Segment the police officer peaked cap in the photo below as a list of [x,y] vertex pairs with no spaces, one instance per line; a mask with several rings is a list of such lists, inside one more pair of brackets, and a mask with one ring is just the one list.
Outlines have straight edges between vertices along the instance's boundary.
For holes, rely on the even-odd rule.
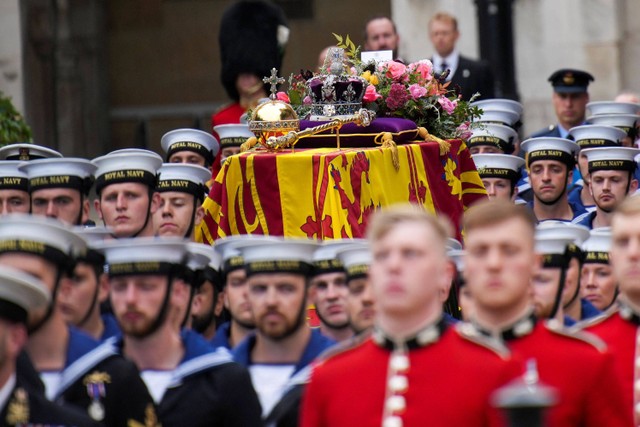
[[204,156],[206,163],[210,165],[219,151],[220,145],[215,137],[209,133],[201,130],[186,128],[173,130],[163,135],[161,139],[161,145],[166,154],[167,162],[174,153],[184,151],[191,151]]
[[109,266],[109,276],[133,275],[168,275],[176,271],[176,267],[182,267],[187,257],[187,243],[186,239],[174,238],[139,237],[107,240],[100,243],[96,243],[94,247],[103,253]]
[[66,268],[72,267],[75,259],[86,255],[87,243],[82,237],[74,233],[72,229],[59,221],[48,217],[23,214],[11,214],[3,217],[0,223],[0,253],[15,252],[33,254],[48,260],[59,266]]
[[247,139],[255,136],[249,128],[248,124],[225,124],[214,126],[213,129],[218,135],[220,139],[220,145],[222,148],[232,146],[239,146],[244,143]]
[[511,127],[499,124],[491,123],[487,123],[478,128],[472,128],[472,134],[467,143],[469,147],[490,145],[499,148],[504,154],[511,154],[514,149],[514,141],[517,137],[516,131]]
[[5,147],[0,148],[0,160],[10,160],[27,161],[46,158],[60,158],[64,156],[61,153],[55,150],[46,147],[28,143],[18,143],[4,146]]
[[623,102],[609,101],[597,101],[587,103],[586,108],[590,113],[590,115],[615,114],[640,114],[640,104],[636,103]]
[[491,123],[502,124],[511,127],[515,127],[518,122],[520,118],[520,114],[517,113],[512,110],[502,109],[493,109],[491,110],[484,110],[480,118],[475,119],[474,122]]
[[173,191],[191,193],[199,199],[203,199],[206,195],[206,189],[205,184],[211,177],[211,171],[201,166],[191,164],[179,163],[164,163],[158,171],[158,183],[156,187],[157,191],[162,192]]
[[582,244],[582,249],[585,253],[585,263],[603,263],[608,264],[609,260],[609,252],[611,248],[612,235],[610,227],[599,228],[591,230],[589,238]]
[[28,177],[26,173],[18,168],[22,163],[21,162],[3,160],[5,161],[0,161],[0,190],[8,189],[19,190],[26,192],[28,192]]
[[569,134],[578,145],[582,148],[609,147],[614,146],[620,146],[626,134],[623,130],[612,126],[590,124],[592,125],[584,125],[571,128]]
[[80,158],[51,158],[47,159],[39,159],[22,163],[19,167],[20,170],[25,172],[28,176],[29,182],[29,188],[31,192],[42,189],[53,188],[70,188],[80,190],[84,195],[88,194],[93,183],[93,177],[97,167],[94,163],[86,159]]
[[157,172],[163,162],[161,157],[157,154],[151,151],[142,149],[124,149],[114,151],[106,155],[93,159],[93,163],[97,164],[97,169],[95,173],[96,181],[96,191],[99,195],[105,187],[111,184],[127,182],[136,182],[145,184],[154,189],[156,185],[156,180]]
[[338,257],[342,263],[347,274],[347,280],[351,280],[367,276],[369,267],[373,261],[370,244],[366,241],[362,241],[348,248],[342,250],[338,252]]
[[560,69],[552,74],[547,80],[551,83],[555,92],[560,93],[582,93],[587,92],[588,85],[592,81],[594,81],[594,77],[587,72],[581,70],[571,69]]
[[480,176],[488,178],[505,178],[515,182],[521,177],[520,169],[525,163],[524,159],[517,156],[502,154],[476,154],[471,156]]
[[522,104],[516,101],[510,99],[494,98],[492,99],[486,99],[472,102],[470,106],[476,106],[480,108],[484,111],[499,110],[508,110],[512,111],[518,115],[518,118],[522,116],[524,109]]
[[634,171],[637,165],[634,158],[640,153],[640,149],[625,147],[605,147],[601,148],[591,148],[582,150],[582,153],[587,157],[589,172],[601,170],[621,170]]
[[0,266],[0,317],[13,322],[26,323],[29,312],[40,307],[46,306],[51,297],[49,291],[41,281],[31,275],[19,270],[5,266]]
[[526,139],[521,145],[522,150],[527,153],[526,162],[527,168],[534,162],[540,160],[556,160],[564,163],[572,167],[575,163],[574,154],[579,150],[579,146],[573,141],[564,138],[544,137]]
[[313,263],[313,255],[318,246],[317,242],[306,239],[288,238],[277,239],[267,238],[258,239],[249,246],[242,246],[238,248],[243,258],[247,277],[253,274],[262,273],[280,272],[310,275]]
[[567,239],[571,242],[579,246],[580,246],[590,237],[590,230],[586,227],[581,225],[568,223],[561,221],[550,220],[548,221],[543,221],[536,226],[536,238],[554,238]]

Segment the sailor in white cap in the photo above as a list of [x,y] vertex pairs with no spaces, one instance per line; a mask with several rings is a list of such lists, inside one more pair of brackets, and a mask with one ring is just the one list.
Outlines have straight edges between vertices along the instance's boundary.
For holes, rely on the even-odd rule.
[[0,163],[0,215],[15,213],[29,213],[31,208],[30,199],[28,189],[28,179],[26,174],[18,169],[20,162],[13,161],[1,160]]
[[300,398],[300,391],[309,375],[309,364],[322,352],[335,343],[315,329],[310,329],[306,324],[309,279],[313,266],[313,255],[318,246],[316,242],[305,239],[281,239],[276,241],[267,238],[262,242],[252,242],[252,246],[244,246],[239,248],[244,261],[249,292],[248,297],[256,324],[256,332],[233,349],[234,360],[247,367],[251,374],[253,384],[261,402],[263,417],[266,425],[288,425],[298,419],[298,402]]
[[593,115],[587,118],[587,123],[592,124],[604,125],[617,127],[625,132],[626,136],[622,141],[622,145],[628,147],[633,147],[637,145],[636,141],[638,137],[638,126],[640,126],[640,115],[636,113],[626,114],[614,113],[616,114],[601,114]]
[[[147,410],[153,410],[152,401],[133,364],[118,356],[109,343],[101,344],[89,336],[67,325],[56,296],[68,286],[72,286],[66,278],[72,273],[76,258],[86,255],[87,242],[58,221],[50,218],[27,215],[5,216],[0,223],[0,264],[17,268],[41,280],[52,297],[48,306],[29,313],[29,341],[26,350],[44,385],[45,396],[50,400],[78,408],[95,420],[110,425],[126,425],[132,422],[145,422]],[[128,398],[124,402],[120,396],[127,394]]]
[[193,240],[194,228],[201,222],[204,215],[204,211],[201,205],[208,192],[204,183],[210,178],[211,172],[207,169],[197,165],[177,163],[164,163],[158,171],[158,182],[155,190],[160,193],[160,205],[158,209],[153,215],[153,225],[156,235],[163,237],[171,236],[187,238]]
[[240,153],[240,147],[247,139],[255,136],[249,128],[249,125],[245,123],[240,123],[238,124],[227,124],[214,126],[213,130],[217,133],[220,138],[221,155],[220,156],[220,164],[222,165],[227,158],[233,155]]
[[592,230],[589,238],[583,243],[582,248],[584,255],[584,260],[581,273],[581,288],[582,296],[590,302],[599,310],[603,311],[615,303],[618,293],[617,285],[612,268],[609,263],[609,253],[612,242],[611,229],[607,227]]
[[517,141],[517,134],[515,130],[505,125],[489,123],[484,124],[472,128],[472,134],[467,141],[467,145],[472,155],[479,154],[511,154],[514,152],[515,144]]
[[37,159],[52,158],[60,158],[64,156],[60,153],[47,147],[29,143],[17,143],[15,144],[11,144],[0,148],[0,160],[23,161],[29,161]]
[[596,204],[596,210],[582,215],[574,219],[574,223],[591,228],[610,227],[612,214],[615,209],[629,194],[633,194],[638,187],[638,181],[633,177],[637,166],[635,158],[640,153],[639,149],[627,147],[605,147],[585,149],[581,153],[587,157],[590,177],[589,189]]
[[114,344],[117,349],[136,364],[155,401],[159,417],[153,424],[171,425],[208,426],[212,420],[220,420],[220,424],[227,426],[260,425],[260,406],[246,370],[233,363],[227,349],[213,350],[199,334],[181,334],[174,321],[175,314],[186,305],[189,297],[189,285],[178,277],[184,274],[187,257],[187,243],[182,239],[161,239],[146,237],[105,241],[101,246],[108,265],[112,308],[124,335]]
[[352,245],[339,251],[337,255],[345,270],[348,289],[347,304],[351,329],[356,335],[369,333],[373,327],[375,318],[375,303],[368,276],[368,271],[372,260],[370,244],[363,239],[354,241]]
[[599,315],[601,312],[585,299],[581,298],[580,277],[584,256],[581,247],[585,240],[589,237],[590,233],[587,227],[560,221],[546,221],[537,225],[536,230],[536,239],[541,238],[560,238],[568,240],[567,248],[568,264],[565,273],[564,288],[562,296],[562,308],[564,312],[564,322],[565,326],[570,326],[585,319]]
[[348,288],[346,274],[337,254],[342,249],[347,248],[353,245],[353,239],[338,239],[323,241],[313,255],[314,269],[310,284],[310,301],[314,305],[316,314],[320,323],[320,331],[326,336],[338,342],[348,339],[354,334],[350,327],[349,314],[347,306]]
[[193,242],[189,242],[188,247],[190,264],[193,257],[195,264],[191,266],[194,271],[195,289],[190,311],[190,328],[202,335],[208,341],[212,340],[216,332],[223,310],[222,280],[220,272],[223,257],[210,246]]
[[108,313],[101,313],[101,305],[108,300],[108,279],[104,269],[104,256],[92,247],[111,236],[111,231],[103,227],[88,227],[78,226],[72,230],[84,238],[88,244],[86,254],[77,258],[73,273],[70,277],[63,279],[70,282],[70,286],[62,286],[58,294],[58,303],[65,321],[70,325],[88,334],[98,341],[104,341],[121,333],[114,317]]
[[526,165],[532,190],[534,195],[533,201],[528,204],[538,221],[542,221],[551,219],[569,221],[586,212],[569,204],[567,196],[567,187],[572,180],[573,169],[575,165],[575,154],[579,148],[576,143],[567,139],[551,137],[540,137],[526,140],[522,144],[522,150],[526,152]]
[[197,165],[210,169],[216,156],[220,148],[220,145],[215,137],[210,133],[195,129],[183,128],[173,130],[164,134],[161,140],[161,144],[162,148],[166,154],[166,162],[171,163],[185,163]]
[[514,201],[518,192],[517,184],[521,175],[520,171],[525,162],[521,157],[503,154],[477,154],[472,156],[481,179],[490,199],[499,198]]
[[115,238],[146,236],[152,236],[154,232],[153,227],[152,216],[158,208],[160,203],[160,196],[155,190],[157,179],[157,172],[162,164],[162,157],[148,150],[136,149],[122,149],[92,160],[98,167],[95,173],[95,189],[98,197],[94,202],[95,209],[105,225],[111,229]]
[[49,159],[39,159],[22,163],[18,168],[27,174],[29,179],[29,189],[31,200],[32,214],[52,217],[70,225],[78,225],[85,224],[89,219],[90,206],[88,197],[93,184],[93,175],[97,168],[91,161],[80,158],[51,158]]
[[66,408],[49,401],[33,389],[30,383],[24,377],[23,367],[20,363],[18,356],[27,343],[27,318],[29,313],[47,305],[50,299],[50,294],[43,283],[34,277],[21,271],[0,265],[0,369],[3,373],[0,377],[0,410],[3,425],[98,425],[94,421],[73,409]]
[[[591,148],[613,147],[622,145],[622,141],[625,137],[625,133],[621,129],[611,126],[590,124],[572,128],[569,132],[570,137],[577,143],[581,150]],[[574,183],[568,195],[568,200],[575,205],[584,207],[588,212],[592,212],[596,207],[588,185],[590,178],[588,168],[588,163],[586,155],[580,151],[578,157],[577,170],[574,171]]]

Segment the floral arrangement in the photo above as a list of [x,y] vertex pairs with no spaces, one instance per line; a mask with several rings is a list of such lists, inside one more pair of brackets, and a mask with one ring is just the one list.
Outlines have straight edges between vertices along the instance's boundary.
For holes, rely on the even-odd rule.
[[[450,83],[446,82],[447,72],[440,74],[435,73],[433,65],[430,60],[424,59],[407,65],[396,61],[364,63],[360,61],[360,48],[355,46],[348,36],[344,37],[334,34],[337,40],[337,47],[343,48],[351,64],[345,64],[345,73],[362,77],[369,83],[363,97],[363,106],[375,112],[378,117],[395,117],[409,119],[415,122],[417,126],[426,128],[429,133],[443,139],[468,139],[471,134],[469,127],[471,122],[482,114],[481,108],[470,105],[477,95],[466,101],[461,98],[457,90],[449,88]],[[301,118],[307,115],[310,108],[311,100],[306,81],[314,75],[309,71],[289,77],[289,91],[278,93],[278,98],[286,102],[290,102]],[[321,75],[327,70],[320,70]]]

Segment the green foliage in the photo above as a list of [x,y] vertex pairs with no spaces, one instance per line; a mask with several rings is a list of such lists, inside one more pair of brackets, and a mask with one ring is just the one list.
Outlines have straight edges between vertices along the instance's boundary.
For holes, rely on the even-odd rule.
[[15,108],[10,98],[6,96],[0,91],[0,146],[8,145],[12,143],[27,142],[32,142],[32,133],[30,128],[25,122],[23,117]]

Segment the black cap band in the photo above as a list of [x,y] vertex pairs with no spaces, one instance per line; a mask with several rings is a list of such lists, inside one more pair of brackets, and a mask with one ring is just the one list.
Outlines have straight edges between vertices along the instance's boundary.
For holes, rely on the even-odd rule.
[[109,276],[113,277],[135,275],[163,275],[168,276],[174,274],[176,271],[176,264],[161,262],[146,261],[144,262],[139,262],[119,263],[109,264]]
[[25,253],[39,256],[65,269],[70,269],[74,266],[75,262],[74,258],[70,255],[58,249],[40,242],[21,239],[14,239],[12,240],[4,240],[0,241],[0,253]]
[[601,139],[594,138],[585,139],[577,140],[576,142],[580,147],[581,149],[586,148],[611,147],[615,147],[620,145],[615,141],[599,138]]
[[161,192],[181,192],[190,194],[194,195],[197,199],[204,199],[206,189],[205,191],[204,185],[195,183],[191,181],[182,179],[170,179],[162,180],[162,179],[157,182],[156,191]]
[[512,182],[516,182],[520,180],[521,174],[519,171],[515,171],[510,169],[496,168],[488,168],[479,168],[478,172],[481,178],[502,178],[510,180]]
[[542,259],[542,268],[566,268],[568,264],[568,258],[563,254],[543,254]]
[[609,253],[607,252],[591,251],[587,251],[585,254],[584,259],[584,263],[597,263],[608,264],[609,262]]
[[573,155],[564,151],[560,150],[548,149],[542,150],[537,150],[527,153],[527,165],[530,166],[533,162],[541,160],[553,160],[561,162],[565,164],[570,167],[573,167],[575,164],[575,159]]
[[57,175],[53,176],[47,176],[37,177],[29,179],[29,191],[32,192],[43,189],[56,188],[68,188],[78,190],[84,194],[88,194],[91,188],[93,181],[91,177],[82,178],[78,176],[68,175]]
[[597,160],[588,162],[588,167],[589,173],[602,170],[612,170],[627,171],[631,172],[635,171],[636,167],[636,162],[628,160],[612,160]]
[[248,277],[254,274],[267,273],[287,273],[298,274],[308,276],[311,274],[313,267],[309,264],[301,261],[291,260],[284,260],[272,261],[266,260],[268,261],[258,261],[247,263],[245,265],[246,273]]
[[6,300],[0,299],[0,318],[13,322],[27,324],[27,311],[22,307],[12,302]]
[[504,153],[509,154],[513,151],[513,146],[511,142],[505,141],[499,138],[494,136],[484,135],[474,136],[468,140],[467,145],[470,149],[471,147],[484,146],[493,146],[499,149]]
[[28,179],[24,177],[19,177],[5,176],[0,179],[0,190],[18,190],[28,192],[29,190],[29,183]]
[[177,152],[185,151],[189,151],[194,152],[202,156],[209,165],[214,161],[213,154],[211,150],[205,146],[199,143],[191,141],[179,141],[171,144],[167,153],[167,162],[171,156]]
[[242,269],[245,267],[244,262],[244,260],[242,256],[234,256],[224,261],[222,270],[225,274],[235,270]]
[[337,259],[330,259],[328,260],[324,260],[314,261],[314,266],[313,264],[314,269],[313,274],[315,276],[322,274],[332,273],[339,272],[344,272],[344,268],[342,263]]
[[369,264],[356,264],[358,265],[353,265],[345,269],[347,274],[347,281],[360,278],[367,277],[369,268]]
[[110,184],[130,182],[136,182],[144,184],[151,188],[155,188],[157,180],[156,175],[145,170],[120,170],[106,173],[96,178],[96,191],[99,195],[103,189]]
[[221,138],[220,141],[220,146],[222,147],[239,146],[243,144],[249,138],[245,137],[227,137],[225,138]]

